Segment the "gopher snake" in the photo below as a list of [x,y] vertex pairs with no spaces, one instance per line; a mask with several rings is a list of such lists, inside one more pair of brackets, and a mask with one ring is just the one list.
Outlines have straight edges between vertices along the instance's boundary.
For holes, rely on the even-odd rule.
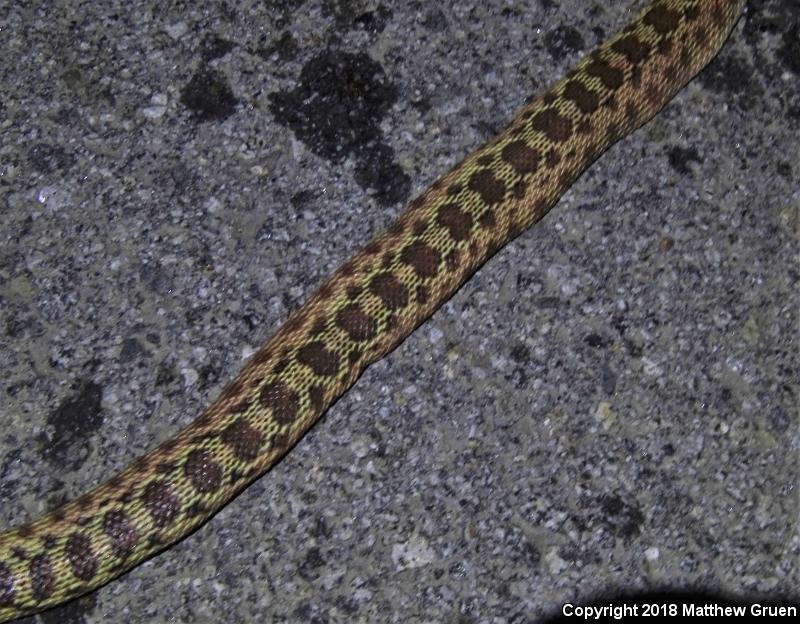
[[657,0],[624,29],[586,57],[560,81],[521,110],[500,135],[469,156],[414,200],[398,221],[339,268],[254,356],[207,410],[185,430],[97,488],[33,522],[0,534],[0,621],[50,607],[98,587],[188,534],[283,456],[367,365],[389,352],[438,307],[495,251],[543,216],[580,173],[610,145],[652,117],[718,51],[743,8],[744,0]]

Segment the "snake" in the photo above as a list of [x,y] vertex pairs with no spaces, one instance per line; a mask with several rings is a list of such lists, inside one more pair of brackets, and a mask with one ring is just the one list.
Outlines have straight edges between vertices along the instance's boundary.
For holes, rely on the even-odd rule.
[[55,606],[101,586],[189,534],[280,459],[360,375],[366,366],[390,352],[454,293],[495,252],[543,217],[578,176],[611,145],[649,120],[718,53],[744,9],[745,0],[655,0],[626,26],[584,57],[565,76],[521,108],[501,133],[465,158],[415,198],[397,220],[337,269],[250,358],[241,371],[189,426],[101,485],[27,524],[0,533],[0,622]]

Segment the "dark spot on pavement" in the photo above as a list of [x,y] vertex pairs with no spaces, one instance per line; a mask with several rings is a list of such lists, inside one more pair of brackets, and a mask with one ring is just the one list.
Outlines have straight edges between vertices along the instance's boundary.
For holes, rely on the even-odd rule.
[[234,114],[238,101],[233,94],[224,77],[216,71],[204,68],[197,71],[181,91],[180,102],[189,109],[195,119],[201,122],[210,121],[222,121]]
[[48,427],[38,438],[45,459],[56,466],[68,470],[76,470],[88,456],[89,448],[85,442],[102,424],[102,413],[101,409],[102,387],[93,381],[84,381],[74,386],[71,395],[67,396],[55,410],[48,415],[47,420]]
[[397,89],[387,78],[381,66],[367,55],[331,50],[327,50],[309,60],[303,68],[296,89],[271,93],[269,97],[270,109],[278,122],[293,130],[296,136],[315,153],[334,162],[340,162],[349,155],[356,160],[356,180],[362,187],[374,190],[378,202],[382,205],[391,205],[407,198],[411,181],[395,161],[393,149],[385,143],[380,126],[381,121],[397,98]]

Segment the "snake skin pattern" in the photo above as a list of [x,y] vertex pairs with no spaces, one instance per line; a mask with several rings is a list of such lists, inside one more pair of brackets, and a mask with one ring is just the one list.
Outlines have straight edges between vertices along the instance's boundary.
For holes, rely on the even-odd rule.
[[206,411],[186,429],[107,482],[33,522],[0,534],[0,622],[46,608],[98,587],[188,534],[283,456],[369,364],[389,352],[435,310],[498,249],[544,215],[581,172],[609,146],[651,118],[693,76],[717,53],[743,9],[744,0],[658,0],[637,16],[633,22],[586,57],[560,81],[523,108],[500,135],[469,156],[414,200],[398,221],[337,270],[253,357]]

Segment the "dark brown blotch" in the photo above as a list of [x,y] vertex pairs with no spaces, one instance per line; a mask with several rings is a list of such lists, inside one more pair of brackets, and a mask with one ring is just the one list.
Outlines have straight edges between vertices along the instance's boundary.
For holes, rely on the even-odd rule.
[[678,61],[680,65],[684,70],[688,70],[692,66],[693,62],[693,58],[691,52],[691,51],[688,47],[681,49],[679,56]]
[[663,36],[668,34],[677,29],[680,23],[680,13],[669,9],[662,5],[656,5],[643,16],[643,22],[653,28],[659,35]]
[[482,169],[473,173],[468,182],[469,189],[478,193],[484,202],[491,205],[499,202],[504,198],[506,190],[504,183],[493,174],[493,172],[487,169]]
[[659,41],[657,48],[658,53],[664,56],[667,56],[671,53],[674,46],[674,39],[664,38]]
[[403,308],[408,304],[408,292],[406,288],[398,279],[388,272],[382,272],[377,274],[370,280],[369,289],[371,293],[378,297],[389,310],[395,310]]
[[523,122],[518,121],[524,116],[520,116],[514,121],[513,125],[509,128],[508,133],[509,136],[515,138],[522,138],[528,133],[528,129],[527,125]]
[[367,255],[377,255],[382,251],[382,247],[381,243],[376,240],[374,240],[369,243],[363,248],[363,253]]
[[323,316],[321,316],[316,318],[313,324],[309,333],[312,336],[317,336],[324,333],[326,329],[327,319]]
[[707,31],[703,26],[699,26],[694,32],[692,36],[695,42],[699,45],[704,45],[708,38],[708,34]]
[[84,581],[90,581],[94,576],[98,567],[98,561],[93,551],[91,539],[86,535],[82,533],[73,533],[67,540],[65,546],[65,555],[70,565],[71,570],[75,577]]
[[351,349],[347,356],[347,360],[351,368],[350,374],[353,375],[353,367],[355,367],[359,361],[363,353],[361,349],[356,347]]
[[214,491],[218,489],[222,481],[223,475],[223,468],[220,463],[214,460],[212,453],[205,449],[195,449],[188,454],[184,467],[184,474],[189,480],[196,491],[201,494],[206,494]]
[[441,259],[440,255],[437,251],[421,241],[414,241],[403,249],[400,256],[402,262],[412,267],[417,275],[422,279],[427,279],[435,276],[438,272]]
[[341,265],[337,272],[340,276],[345,277],[352,277],[356,272],[357,263],[355,258],[350,259]]
[[441,206],[438,210],[436,221],[439,226],[447,229],[451,238],[455,241],[459,241],[467,239],[470,235],[473,222],[472,218],[468,213],[464,211],[456,204],[451,203]]
[[[206,504],[200,501],[196,501],[190,505],[185,509],[185,516],[188,518],[196,517],[207,513],[208,508]],[[153,541],[151,540],[157,539],[158,535],[153,533],[150,537],[151,544]]]
[[124,511],[120,510],[111,510],[104,515],[103,522],[103,531],[110,540],[112,551],[117,558],[124,559],[130,554],[137,544],[139,537],[137,530]]
[[697,19],[700,15],[700,10],[699,6],[695,5],[691,5],[684,8],[683,14],[686,20],[691,22]]
[[640,108],[633,103],[628,103],[625,108],[625,117],[628,123],[632,125],[638,125],[638,122],[640,114]]
[[557,101],[558,97],[554,92],[550,91],[541,96],[541,101],[544,105],[548,106],[552,104]]
[[34,536],[35,532],[32,526],[30,524],[21,526],[17,530],[17,535],[21,538],[28,539]]
[[554,149],[550,149],[545,156],[545,162],[547,167],[552,168],[556,167],[560,162],[561,158],[558,152]]
[[[669,63],[663,70],[662,74],[668,84],[678,84],[681,82],[677,78],[677,69],[675,63]],[[654,89],[653,90],[657,95],[650,100],[657,104],[658,100],[662,97],[663,87]]]
[[427,192],[423,192],[423,193],[414,198],[409,204],[409,209],[413,210],[417,210],[421,208],[426,202],[427,198]]
[[168,526],[176,517],[180,509],[180,502],[178,498],[174,493],[172,487],[164,481],[152,481],[145,488],[142,498],[142,502],[149,512],[155,525],[160,528]]
[[551,141],[558,143],[565,141],[571,136],[573,127],[572,121],[568,118],[560,114],[557,110],[550,108],[538,112],[530,121],[531,128],[542,133]]
[[496,223],[495,212],[491,209],[486,209],[481,215],[478,219],[478,221],[481,227],[490,229],[494,227]]
[[[508,240],[512,240],[521,234],[524,229],[523,224],[512,219],[507,225],[507,236]],[[501,239],[494,242],[493,246],[495,250],[503,245],[503,241]]]
[[289,365],[291,363],[291,359],[288,354],[287,354],[280,357],[273,367],[272,374],[276,376],[280,375]]
[[283,381],[277,381],[272,383],[268,383],[263,386],[259,393],[259,401],[264,408],[272,409],[273,418],[281,424],[286,425],[291,423],[297,418],[299,407],[299,398],[296,392],[292,391]]
[[428,222],[424,219],[418,219],[413,223],[412,228],[412,233],[414,237],[421,237],[426,231],[428,226]]
[[[610,123],[606,130],[606,140],[609,145],[619,140],[624,133],[623,133],[618,124],[614,123]],[[637,123],[633,120],[632,120],[635,125]]]
[[621,70],[614,67],[600,58],[595,58],[586,66],[585,70],[588,75],[598,78],[604,87],[613,91],[619,89],[624,82],[624,74]]
[[51,550],[55,549],[59,541],[59,536],[49,533],[42,537],[42,545],[45,550]]
[[483,167],[487,167],[491,165],[495,157],[493,153],[489,153],[481,156],[476,161],[479,166]]
[[37,601],[41,601],[46,599],[51,596],[55,588],[56,577],[51,558],[45,553],[40,553],[32,558],[29,564],[29,571],[32,597]]
[[10,553],[16,558],[24,561],[29,559],[29,555],[27,550],[20,546],[11,545],[10,549]]
[[313,341],[300,348],[297,353],[297,361],[309,367],[316,375],[323,376],[333,376],[338,373],[340,365],[340,360],[337,354],[333,351],[328,349],[322,341]]
[[648,57],[650,50],[650,45],[642,41],[634,35],[628,35],[621,38],[612,44],[611,49],[626,58],[632,65],[637,65]]
[[272,436],[270,442],[270,446],[272,450],[280,452],[287,450],[290,444],[290,438],[286,435],[281,433],[277,433]]
[[599,106],[599,96],[593,91],[587,88],[580,82],[576,80],[566,82],[563,93],[564,97],[573,102],[583,114],[592,114]]
[[587,168],[594,160],[598,156],[597,146],[593,143],[588,143],[581,154],[581,164],[582,168]]
[[320,414],[324,406],[324,387],[320,385],[314,385],[309,388],[308,392],[312,409],[315,414]]
[[378,326],[377,322],[374,318],[367,314],[354,302],[343,307],[336,313],[335,320],[336,325],[341,329],[346,332],[351,339],[358,342],[372,339],[376,334]]
[[458,268],[461,256],[461,252],[457,249],[453,249],[446,255],[445,260],[446,265],[449,271],[453,271]]
[[540,154],[537,149],[531,148],[524,140],[514,140],[505,145],[501,151],[503,160],[510,164],[519,175],[525,175],[530,174],[536,171],[539,165],[541,158]]
[[220,437],[222,441],[230,447],[235,457],[242,461],[251,461],[257,458],[259,455],[263,441],[263,435],[244,418],[239,418],[224,429]]

